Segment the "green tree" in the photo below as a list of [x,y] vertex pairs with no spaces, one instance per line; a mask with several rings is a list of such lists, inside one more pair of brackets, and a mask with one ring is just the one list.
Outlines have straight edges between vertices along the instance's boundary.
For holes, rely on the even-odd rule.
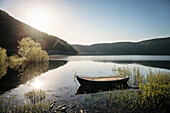
[[44,50],[42,50],[42,48],[40,44],[41,43],[37,43],[33,41],[30,37],[25,37],[27,38],[24,38],[20,41],[18,41],[19,44],[18,49],[19,47],[18,53],[23,59],[29,62],[38,62],[50,60],[49,59],[47,52]]
[[1,65],[6,62],[7,58],[6,50],[0,47],[0,65]]
[[1,77],[5,75],[7,71],[8,62],[7,64],[6,60],[7,62],[7,57],[6,50],[0,47],[0,80],[1,78]]

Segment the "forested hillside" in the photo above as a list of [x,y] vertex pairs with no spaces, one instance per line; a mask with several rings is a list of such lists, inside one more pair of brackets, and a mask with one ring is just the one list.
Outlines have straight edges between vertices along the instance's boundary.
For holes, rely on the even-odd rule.
[[55,36],[52,36],[38,30],[26,24],[19,21],[12,17],[7,13],[4,11],[0,10],[0,47],[7,49],[9,54],[15,53],[16,49],[17,51],[18,42],[16,42],[20,40],[24,37],[31,37],[35,42],[39,42],[41,45],[43,49],[48,50],[46,51],[50,54],[76,54],[77,52],[74,48],[65,41]]
[[162,38],[147,40],[139,42],[125,42],[107,43],[95,44],[87,46],[83,45],[74,45],[72,46],[80,52],[80,54],[95,55],[170,55],[170,37],[166,37],[168,38]]

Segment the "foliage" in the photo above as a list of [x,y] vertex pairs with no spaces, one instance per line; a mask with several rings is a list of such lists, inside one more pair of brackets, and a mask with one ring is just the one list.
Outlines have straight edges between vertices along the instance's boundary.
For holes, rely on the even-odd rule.
[[[117,70],[119,74],[127,74],[131,72],[133,69],[133,75],[130,76],[136,76],[136,81],[139,86],[139,89],[118,90],[114,90],[105,92],[101,92],[87,95],[86,93],[79,98],[81,98],[79,104],[83,106],[85,106],[84,109],[95,108],[93,112],[96,112],[96,110],[107,112],[112,112],[110,111],[126,113],[127,112],[154,112],[156,111],[158,113],[163,111],[164,112],[168,112],[168,108],[170,104],[169,102],[170,98],[170,73],[166,72],[153,72],[152,73],[151,68],[149,73],[145,76],[140,73],[142,71],[137,67],[136,69],[136,67],[132,69],[123,67],[124,68],[118,68]],[[114,67],[114,70],[116,70],[116,67]]]
[[33,90],[25,94],[25,98],[29,100],[31,103],[35,103],[40,102],[46,98],[46,92],[40,89],[35,89],[37,90]]
[[[7,72],[7,67],[9,66],[11,68],[15,68],[17,70],[19,68],[24,66],[25,67],[30,64],[32,63],[30,62],[38,63],[40,65],[42,64],[39,62],[46,62],[43,64],[47,64],[48,66],[48,62],[49,58],[47,52],[44,50],[42,50],[41,45],[39,43],[35,43],[31,38],[27,37],[28,38],[24,38],[20,41],[18,41],[19,43],[18,49],[19,47],[18,54],[22,57],[20,57],[17,55],[13,55],[8,58],[6,52],[6,50],[1,48],[0,46],[0,80]],[[43,69],[39,69],[37,70],[42,70],[45,68],[41,67]],[[37,64],[31,66],[33,66],[33,69],[35,65]]]
[[141,83],[140,82],[139,87],[142,91],[142,97],[144,101],[148,103],[152,103],[154,106],[158,104],[159,105],[161,104],[159,103],[166,102],[166,99],[170,99],[170,73],[165,72],[161,72],[153,73],[150,72],[147,76],[146,79],[146,83],[144,84],[145,83]]
[[6,50],[0,47],[0,80],[2,77],[3,76],[7,73],[8,62],[7,64],[7,57]]
[[1,47],[5,48],[9,51],[8,52],[9,55],[16,54],[17,49],[17,45],[18,46],[16,42],[24,37],[32,37],[32,38],[35,42],[39,42],[41,45],[43,49],[48,50],[48,52],[51,52],[52,50],[52,53],[64,51],[66,55],[67,54],[71,53],[76,54],[77,52],[74,48],[65,41],[55,36],[52,36],[38,30],[28,25],[23,23],[9,15],[7,12],[3,11],[0,8],[0,35],[1,39],[0,43]]
[[19,68],[20,65],[22,65],[23,61],[24,60],[17,55],[13,55],[8,58],[9,66],[11,68],[15,68],[15,69]]
[[49,59],[47,52],[44,50],[42,50],[42,48],[40,44],[41,43],[36,43],[29,37],[25,37],[27,38],[24,38],[20,41],[18,41],[19,43],[18,49],[19,47],[18,53],[22,58],[28,62],[38,62],[50,60]]
[[[124,68],[119,68],[118,73],[127,74],[133,73],[134,74],[132,75],[137,77],[135,78],[139,85],[139,89],[117,90],[103,92],[88,94],[80,95],[76,96],[80,99],[75,99],[76,103],[76,107],[73,109],[78,109],[89,110],[89,108],[91,112],[98,112],[96,111],[103,112],[120,112],[124,113],[129,112],[140,112],[138,113],[147,112],[145,113],[154,112],[168,112],[168,108],[170,104],[169,102],[170,98],[170,73],[164,72],[157,72],[153,73],[150,69],[150,72],[144,77],[145,76],[140,73],[141,72],[139,68],[134,67],[131,71],[129,67],[122,67]],[[30,101],[31,103],[20,105],[15,104],[15,107],[12,103],[13,99],[8,98],[8,99],[4,98],[0,96],[0,111],[5,112],[17,112],[15,113],[22,112],[52,112],[48,110],[50,105],[47,101],[44,101],[46,94],[44,91],[40,90],[33,90],[25,94],[26,99]],[[24,70],[28,70],[25,72],[29,73],[31,67],[36,67],[32,65],[30,67],[24,66],[20,69],[21,73]],[[38,70],[42,68],[40,68],[35,68],[35,70]],[[39,67],[43,67],[45,66],[41,66]]]
[[15,104],[15,106],[13,102],[16,98],[16,95],[15,95],[11,97],[6,98],[2,95],[0,95],[0,112],[5,113],[33,113],[31,112],[36,113],[47,113],[51,112],[49,110],[50,102],[44,101],[43,101],[36,103],[31,103],[33,104],[26,103],[21,105]]
[[0,47],[0,65],[4,64],[6,62],[7,58],[6,50]]

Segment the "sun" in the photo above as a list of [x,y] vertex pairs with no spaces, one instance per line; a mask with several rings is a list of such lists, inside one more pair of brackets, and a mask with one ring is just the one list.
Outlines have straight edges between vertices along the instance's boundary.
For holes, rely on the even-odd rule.
[[33,86],[35,89],[39,89],[41,86],[41,82],[37,80],[35,82],[34,80]]
[[47,26],[47,15],[45,14],[46,13],[41,10],[36,10],[38,11],[34,11],[30,12],[29,17],[28,15],[29,20],[28,20],[30,25],[35,28],[41,30],[45,29]]

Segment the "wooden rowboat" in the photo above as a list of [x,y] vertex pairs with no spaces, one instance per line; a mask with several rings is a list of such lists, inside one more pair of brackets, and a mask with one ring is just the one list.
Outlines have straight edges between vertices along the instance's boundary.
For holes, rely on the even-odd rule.
[[117,75],[113,76],[107,76],[93,77],[83,77],[77,76],[76,75],[77,79],[81,85],[86,86],[100,86],[98,87],[105,86],[112,86],[124,84],[127,84],[128,79],[129,81],[129,76],[123,77],[120,75]]

